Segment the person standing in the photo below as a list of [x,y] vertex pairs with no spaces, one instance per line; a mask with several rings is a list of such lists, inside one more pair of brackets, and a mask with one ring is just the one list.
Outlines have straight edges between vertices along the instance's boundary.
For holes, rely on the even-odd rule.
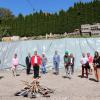
[[94,56],[93,60],[94,70],[97,83],[98,82],[100,81],[100,57],[98,52],[96,50]]
[[67,76],[70,80],[71,78],[71,71],[70,60],[70,56],[68,55],[68,51],[65,51],[64,60],[64,65],[66,73],[66,78]]
[[30,75],[31,63],[31,57],[29,52],[28,55],[25,60],[27,68],[26,71],[27,76],[29,73]]
[[55,73],[57,76],[59,73],[59,68],[60,60],[60,56],[59,56],[57,51],[55,51],[55,53],[53,57],[53,62]]
[[47,59],[44,52],[43,54],[42,52],[42,59],[41,57],[42,61],[41,68],[43,74],[47,73],[46,72],[46,67]]
[[70,62],[71,70],[71,74],[75,73],[74,72],[74,57],[72,53],[70,55]]
[[13,58],[12,61],[12,65],[11,69],[14,77],[17,76],[17,68],[19,63],[18,62],[17,54],[15,53]]
[[80,62],[82,66],[82,79],[84,76],[84,69],[86,73],[86,78],[88,78],[88,68],[89,64],[88,63],[88,59],[85,54],[86,53],[82,53],[82,57],[80,61]]
[[91,75],[93,71],[93,57],[89,54],[91,53],[87,53],[88,62],[89,64],[89,69]]
[[41,57],[38,55],[36,50],[35,49],[34,54],[31,58],[31,65],[33,66],[34,76],[33,75],[34,79],[40,78],[39,77],[39,71],[41,63]]

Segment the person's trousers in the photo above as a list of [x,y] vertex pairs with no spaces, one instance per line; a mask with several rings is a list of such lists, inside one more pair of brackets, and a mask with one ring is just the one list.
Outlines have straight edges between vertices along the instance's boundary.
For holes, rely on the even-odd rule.
[[88,67],[87,66],[83,66],[82,64],[82,77],[84,77],[84,73],[85,75],[84,70],[86,72],[86,76],[88,79]]
[[29,74],[30,74],[31,64],[26,66],[28,67],[27,68],[26,73]]
[[71,65],[71,74],[75,73],[74,72],[74,65]]
[[35,64],[33,67],[34,74],[34,78],[39,78],[39,65]]
[[46,64],[43,63],[41,67],[42,73],[45,74],[46,72]]
[[59,64],[57,63],[54,64],[55,71],[58,75],[59,73]]
[[94,67],[94,71],[95,75],[97,81],[100,81],[100,68]]
[[66,75],[67,77],[71,77],[71,66],[67,66],[65,67]]

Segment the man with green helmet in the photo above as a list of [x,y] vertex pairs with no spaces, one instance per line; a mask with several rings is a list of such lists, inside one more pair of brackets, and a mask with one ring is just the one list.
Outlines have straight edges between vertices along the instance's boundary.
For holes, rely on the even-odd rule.
[[66,74],[66,78],[67,76],[70,80],[71,76],[71,70],[70,61],[70,57],[68,51],[65,51],[64,59],[64,63]]

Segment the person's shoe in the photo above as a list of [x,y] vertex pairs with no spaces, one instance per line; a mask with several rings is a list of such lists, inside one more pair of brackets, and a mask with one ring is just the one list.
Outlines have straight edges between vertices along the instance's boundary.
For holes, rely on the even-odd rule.
[[81,78],[84,78],[84,76],[81,76]]
[[96,80],[96,82],[99,82],[99,80]]
[[57,75],[59,75],[58,71],[56,74]]
[[16,74],[16,76],[21,76],[18,74]]
[[61,76],[64,78],[68,78],[68,76]]
[[71,79],[73,78],[69,77],[67,78]]

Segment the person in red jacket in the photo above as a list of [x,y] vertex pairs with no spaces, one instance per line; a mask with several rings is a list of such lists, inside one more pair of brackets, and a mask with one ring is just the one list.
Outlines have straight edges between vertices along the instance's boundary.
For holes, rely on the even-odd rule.
[[37,51],[34,51],[34,54],[31,59],[31,64],[33,67],[34,75],[34,79],[39,78],[39,70],[41,63],[41,58],[37,53]]

